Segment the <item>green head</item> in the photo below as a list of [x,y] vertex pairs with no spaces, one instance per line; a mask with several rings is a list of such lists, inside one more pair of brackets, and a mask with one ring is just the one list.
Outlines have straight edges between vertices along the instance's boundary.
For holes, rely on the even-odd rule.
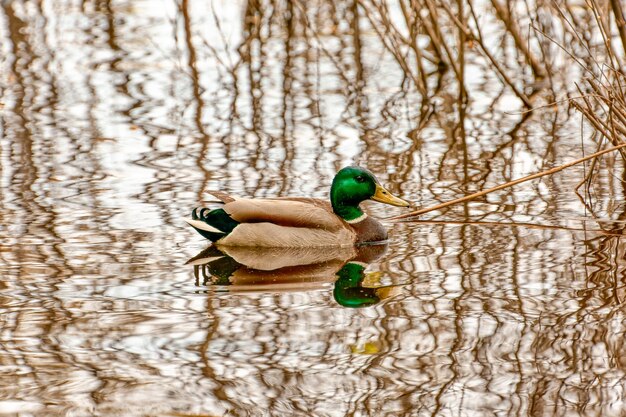
[[370,199],[392,205],[403,207],[408,207],[409,203],[401,199],[394,196],[381,185],[374,175],[369,170],[355,166],[350,166],[342,169],[337,173],[333,180],[330,194],[330,198],[334,212],[347,221],[355,220],[364,214],[359,205],[362,201]]

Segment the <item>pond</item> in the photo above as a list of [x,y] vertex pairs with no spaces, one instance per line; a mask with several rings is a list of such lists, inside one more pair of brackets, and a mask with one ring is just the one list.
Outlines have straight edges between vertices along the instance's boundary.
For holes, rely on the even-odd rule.
[[[526,114],[518,99],[473,48],[468,50],[465,70],[469,104],[459,112],[456,81],[450,73],[432,68],[428,87],[436,92],[427,104],[362,15],[354,20],[356,3],[258,1],[13,1],[0,6],[0,276],[0,416],[624,416],[625,403],[624,322],[624,177],[609,170],[600,171],[588,193],[580,197],[575,190],[590,168],[583,165],[409,221],[385,223],[391,236],[387,244],[347,250],[236,250],[221,254],[183,222],[193,208],[212,199],[206,192],[214,189],[246,197],[303,196],[327,198],[332,177],[343,165],[366,165],[393,193],[423,208],[556,166],[596,150],[594,130],[573,110],[556,105]],[[379,219],[405,213],[405,209],[367,202],[366,209]],[[617,156],[608,154],[599,165],[619,165]]]

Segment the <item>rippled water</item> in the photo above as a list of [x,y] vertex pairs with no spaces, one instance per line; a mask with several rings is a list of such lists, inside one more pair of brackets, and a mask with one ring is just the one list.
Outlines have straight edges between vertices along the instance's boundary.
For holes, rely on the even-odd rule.
[[[214,188],[246,196],[325,196],[336,169],[355,162],[369,167],[395,193],[425,207],[577,158],[582,147],[594,151],[589,126],[580,134],[580,117],[559,107],[522,117],[519,104],[477,57],[469,60],[467,84],[473,99],[462,118],[455,109],[454,80],[443,74],[428,116],[419,95],[402,83],[402,73],[364,22],[356,35],[354,21],[333,23],[333,13],[350,13],[350,7],[332,11],[324,1],[305,11],[301,4],[239,2],[67,1],[12,1],[0,7],[0,114],[0,416],[553,416],[624,416],[624,266],[622,178],[601,173],[584,204],[573,191],[586,172],[583,166],[407,223],[389,224],[391,241],[366,253],[231,253],[217,265],[203,239],[180,221]],[[402,213],[400,209],[371,204],[367,208],[380,217]],[[364,271],[347,262],[355,257],[367,265]],[[306,13],[310,28],[294,17]],[[306,265],[290,265],[293,259],[308,260]]]

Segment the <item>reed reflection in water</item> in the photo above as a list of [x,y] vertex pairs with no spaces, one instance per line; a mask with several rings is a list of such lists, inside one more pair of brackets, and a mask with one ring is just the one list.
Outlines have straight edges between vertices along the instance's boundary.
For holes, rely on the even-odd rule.
[[[561,107],[526,116],[512,112],[520,103],[475,50],[465,49],[466,91],[471,100],[462,109],[456,77],[432,64],[426,81],[429,100],[411,81],[376,33],[359,2],[207,2],[15,1],[0,6],[0,133],[0,321],[0,414],[49,416],[96,415],[361,416],[624,415],[623,312],[624,289],[623,182],[603,170],[597,174],[586,206],[572,191],[585,174],[583,167],[505,191],[414,223],[389,225],[392,238],[383,256],[367,262],[356,288],[393,287],[393,294],[363,308],[346,308],[337,302],[337,288],[351,290],[336,276],[356,256],[351,253],[327,262],[329,269],[308,269],[285,289],[263,287],[252,273],[252,291],[237,291],[231,279],[226,287],[205,268],[185,264],[208,244],[178,220],[204,199],[207,189],[220,189],[240,196],[325,196],[336,169],[353,162],[368,166],[394,193],[425,206],[528,174],[580,155],[580,117]],[[591,152],[597,135],[586,125],[581,139]],[[395,209],[371,205],[369,212],[381,217],[396,213]],[[517,65],[516,58],[502,50],[502,65]],[[598,163],[619,166],[611,156]]]

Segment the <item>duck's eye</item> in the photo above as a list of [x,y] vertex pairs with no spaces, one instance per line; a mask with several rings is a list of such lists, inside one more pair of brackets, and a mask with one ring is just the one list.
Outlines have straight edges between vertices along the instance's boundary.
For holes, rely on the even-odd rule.
[[361,183],[365,182],[365,178],[364,177],[359,175],[360,176],[356,176],[355,179],[357,182]]

